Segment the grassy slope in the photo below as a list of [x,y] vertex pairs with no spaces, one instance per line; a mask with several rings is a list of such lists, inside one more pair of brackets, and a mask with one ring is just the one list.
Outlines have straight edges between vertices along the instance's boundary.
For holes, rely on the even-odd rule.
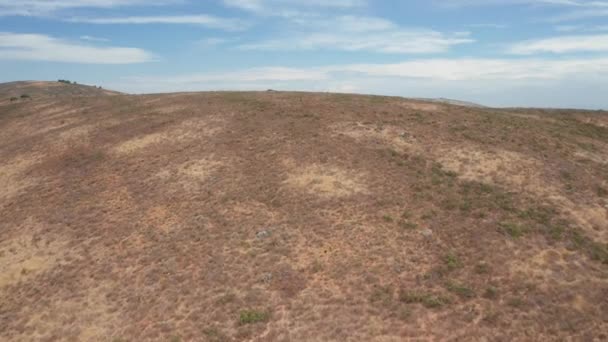
[[606,338],[608,328],[608,166],[608,116],[600,112],[486,109],[367,96],[270,92],[266,93],[212,93],[135,96],[45,98],[0,106],[0,225],[0,339],[17,340],[158,341],[323,340],[402,340],[408,338],[522,340]]

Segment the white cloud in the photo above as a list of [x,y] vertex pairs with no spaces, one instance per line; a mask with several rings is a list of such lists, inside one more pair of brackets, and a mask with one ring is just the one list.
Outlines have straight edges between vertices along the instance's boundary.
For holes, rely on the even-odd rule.
[[608,34],[602,35],[579,35],[563,36],[544,39],[526,41],[517,43],[508,48],[508,52],[512,54],[518,54],[522,55],[538,53],[561,53],[584,52],[603,52],[608,51]]
[[240,20],[216,17],[210,15],[201,14],[197,15],[165,16],[141,16],[119,17],[97,18],[72,18],[68,20],[71,22],[85,23],[92,24],[185,24],[205,26],[206,27],[231,31],[243,30],[247,28],[248,24]]
[[0,59],[5,60],[67,62],[71,63],[94,64],[127,64],[147,62],[154,60],[154,56],[142,49],[126,47],[102,47],[70,42],[45,35],[39,34],[28,34],[0,32]]
[[37,16],[48,15],[60,10],[84,8],[108,8],[143,5],[149,6],[162,5],[166,5],[180,2],[180,0],[0,0],[0,16],[5,15]]

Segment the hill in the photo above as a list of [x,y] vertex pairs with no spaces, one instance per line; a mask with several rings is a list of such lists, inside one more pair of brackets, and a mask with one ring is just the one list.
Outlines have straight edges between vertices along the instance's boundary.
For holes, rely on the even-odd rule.
[[19,82],[0,83],[0,103],[4,103],[11,102],[11,97],[15,102],[29,100],[33,98],[39,99],[44,98],[81,96],[95,96],[118,95],[122,93],[114,91],[107,90],[92,86],[77,84],[71,84],[60,82],[38,81],[17,81]]
[[608,114],[601,111],[478,108],[389,97],[308,93],[271,92],[255,93],[212,92],[185,94],[98,96],[34,96],[32,100],[0,104],[0,271],[0,339],[14,341],[280,341],[359,340],[363,341],[438,340],[605,340],[608,329]]

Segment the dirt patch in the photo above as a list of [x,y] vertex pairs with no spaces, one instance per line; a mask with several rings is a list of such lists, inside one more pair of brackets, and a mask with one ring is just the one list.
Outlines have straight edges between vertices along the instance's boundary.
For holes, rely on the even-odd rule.
[[132,138],[113,147],[113,152],[120,154],[132,154],[153,146],[161,144],[174,144],[190,142],[210,137],[221,131],[221,120],[213,120],[192,119],[183,122],[175,126],[168,128],[164,131],[149,134]]
[[86,293],[60,300],[56,299],[34,309],[26,322],[22,333],[12,337],[22,341],[54,340],[56,336],[63,336],[68,335],[77,336],[76,340],[98,342],[106,341],[117,333],[116,329],[120,324],[119,317],[114,305],[108,301],[108,297],[112,292],[112,282],[107,281],[90,284]]
[[349,171],[333,166],[312,165],[291,172],[285,182],[289,186],[296,188],[309,193],[325,197],[344,197],[367,192],[367,190],[362,175],[355,172]]
[[223,164],[222,162],[209,158],[204,158],[202,159],[189,161],[175,167],[162,170],[155,175],[156,178],[165,183],[165,185],[173,188],[177,187],[181,191],[198,191],[207,181]]
[[557,204],[561,210],[565,213],[581,228],[591,237],[596,241],[608,244],[608,208],[595,205],[584,205],[572,202],[572,201],[560,196],[552,198],[553,202]]
[[430,103],[414,102],[400,102],[397,104],[401,107],[402,107],[419,111],[430,112],[437,112],[442,110],[442,107],[439,105]]
[[19,156],[11,160],[0,166],[0,201],[6,201],[31,186],[35,185],[38,181],[37,179],[26,175],[26,171],[40,161],[40,156],[36,155],[26,155],[24,156]]
[[601,164],[605,165],[608,164],[608,156],[605,154],[597,152],[593,152],[584,150],[579,150],[574,153],[575,157],[583,159],[588,160]]
[[458,173],[459,177],[466,180],[505,185],[516,188],[521,191],[532,191],[540,190],[545,194],[547,187],[541,176],[541,164],[533,159],[518,153],[504,150],[484,150],[477,148],[468,146],[462,147],[441,148],[437,153],[437,159],[443,166],[447,170]]
[[32,235],[31,231],[36,229],[37,224],[30,222],[25,226],[25,233],[0,243],[0,284],[0,288],[9,285],[14,285],[22,282],[26,282],[41,273],[49,270],[59,264],[66,255],[66,241],[58,239],[54,240],[47,240],[48,237],[42,238],[37,235]]
[[365,143],[378,144],[388,146],[399,152],[422,153],[422,148],[417,139],[404,129],[393,125],[377,125],[358,123],[350,123],[346,124],[342,124],[332,127],[337,134],[342,134]]
[[113,148],[113,151],[119,154],[128,154],[136,152],[145,148],[168,140],[168,137],[163,133],[154,133],[134,138],[124,142]]

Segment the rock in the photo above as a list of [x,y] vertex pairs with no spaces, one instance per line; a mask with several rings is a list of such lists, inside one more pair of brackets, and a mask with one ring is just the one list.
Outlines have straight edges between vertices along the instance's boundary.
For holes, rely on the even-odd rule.
[[269,230],[263,230],[256,233],[256,238],[260,239],[264,239],[270,237],[271,233]]
[[423,229],[421,232],[421,233],[424,237],[428,238],[432,237],[433,233],[433,231],[429,229]]
[[272,273],[266,273],[262,275],[261,280],[264,283],[268,284],[272,281],[273,277]]

